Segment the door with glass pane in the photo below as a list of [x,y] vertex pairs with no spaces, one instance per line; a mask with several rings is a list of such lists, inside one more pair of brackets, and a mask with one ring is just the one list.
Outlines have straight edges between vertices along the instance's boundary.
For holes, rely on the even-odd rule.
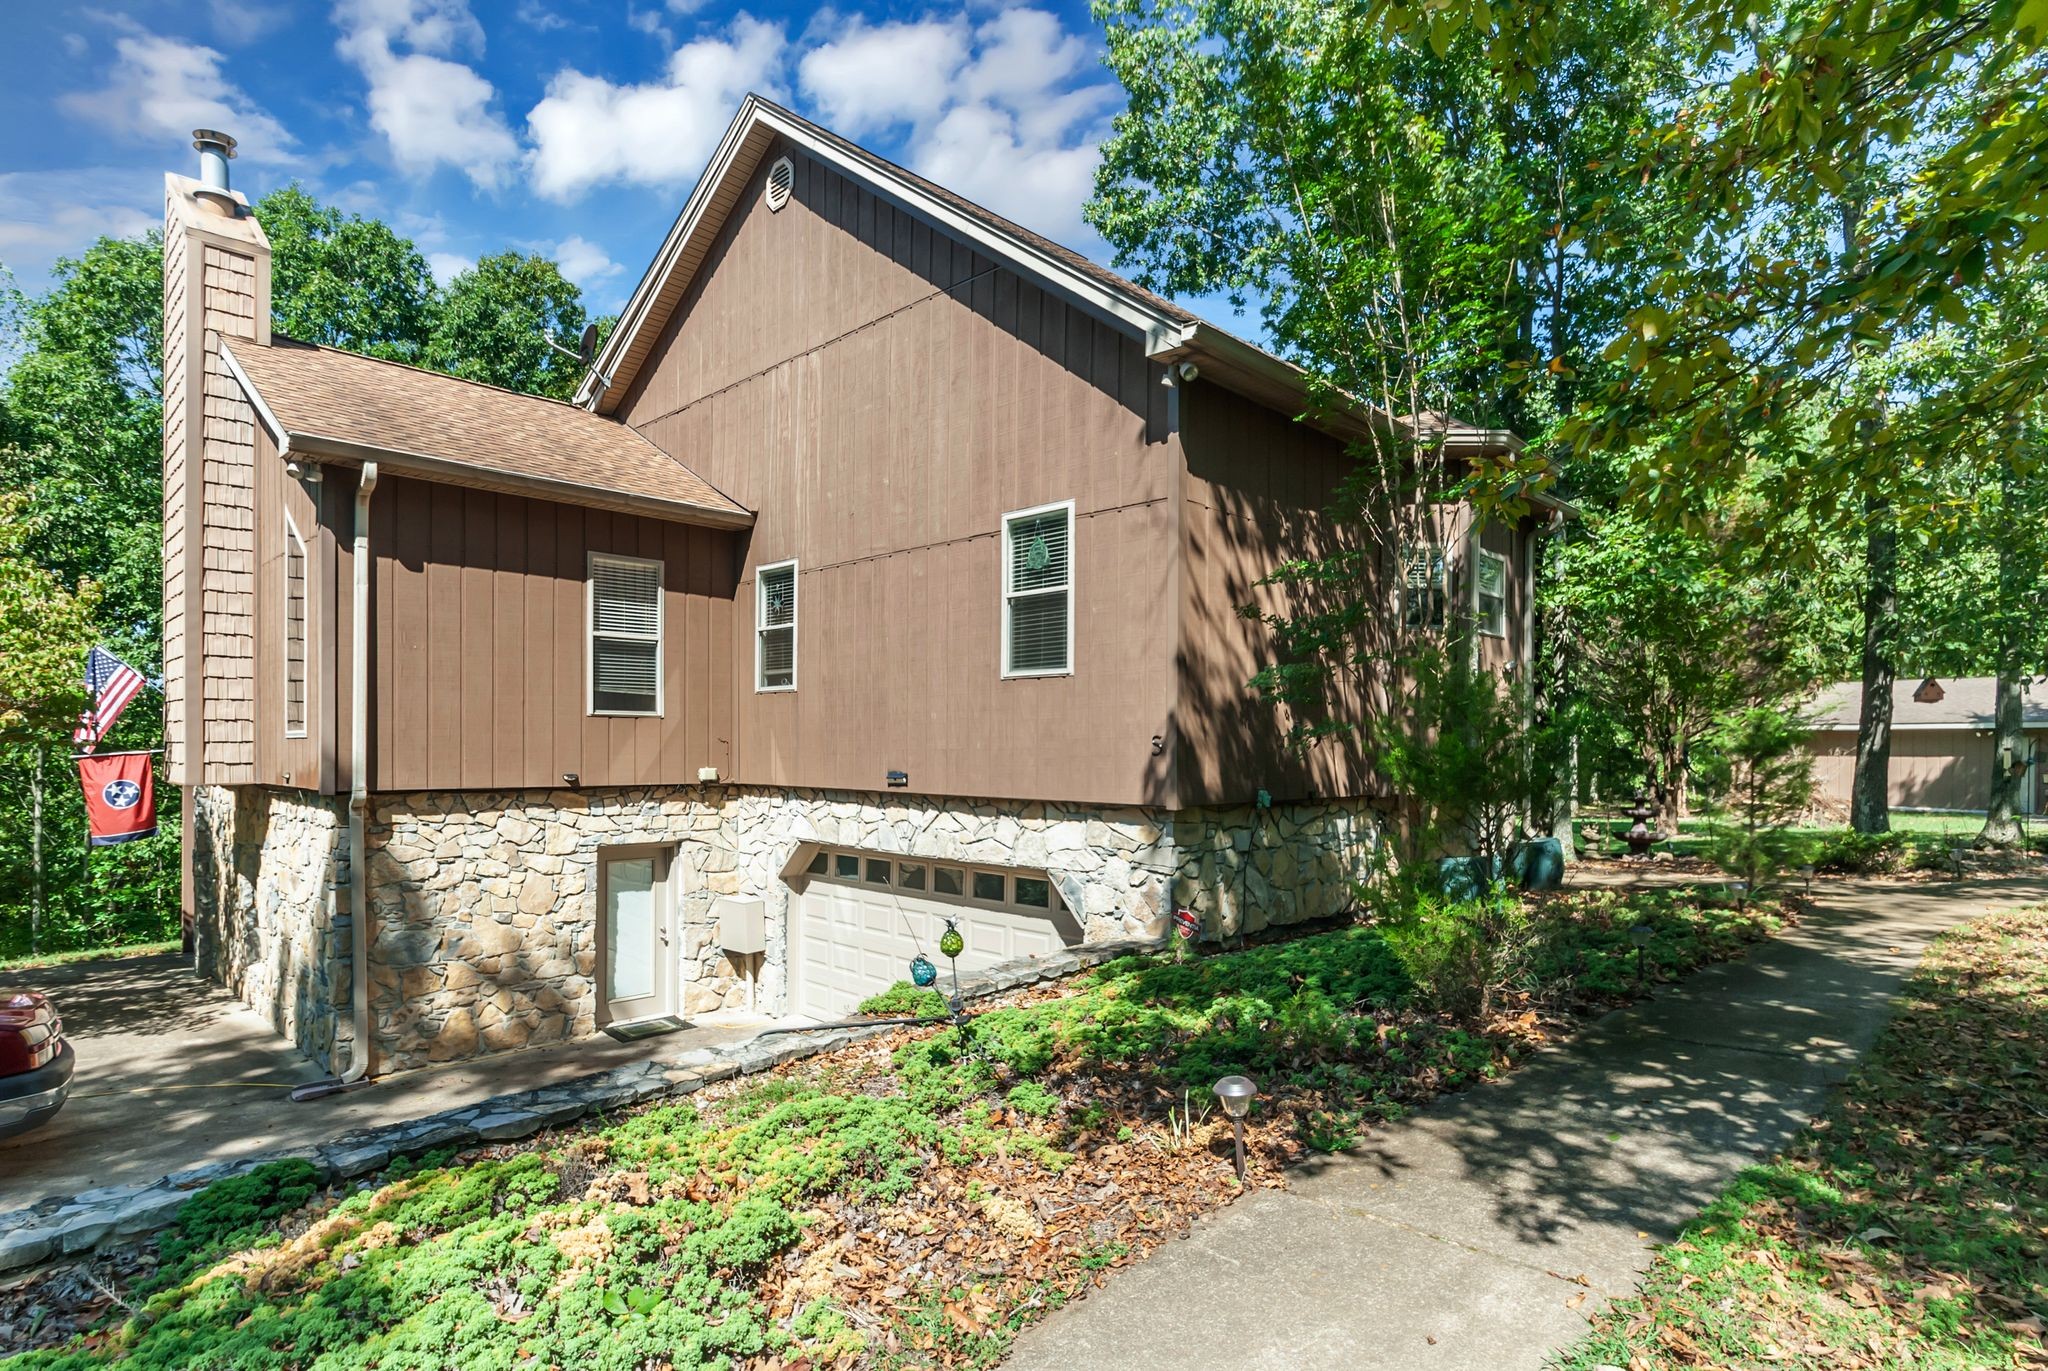
[[600,877],[601,920],[598,930],[600,972],[601,1023],[624,1021],[672,1012],[671,987],[674,975],[671,937],[670,854],[657,848],[615,849],[602,855]]

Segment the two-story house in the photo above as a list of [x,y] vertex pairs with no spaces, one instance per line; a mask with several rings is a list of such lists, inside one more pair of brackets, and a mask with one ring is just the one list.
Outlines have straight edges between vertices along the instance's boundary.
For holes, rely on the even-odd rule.
[[[732,1007],[839,1017],[935,949],[949,919],[965,933],[963,971],[1096,938],[1160,933],[1177,906],[1224,934],[1342,911],[1386,809],[1354,747],[1289,748],[1287,718],[1245,684],[1273,652],[1264,625],[1239,613],[1277,562],[1359,536],[1324,512],[1348,462],[1344,425],[1308,426],[1296,369],[1101,268],[757,97],[744,103],[571,405],[533,398],[271,334],[269,244],[226,174],[232,141],[201,133],[201,178],[167,177],[165,252],[165,648],[170,776],[186,788],[187,901],[200,963],[335,1071],[383,1071],[589,1033],[613,1021]],[[1533,523],[1462,533],[1443,593],[1465,598],[1490,659],[1525,656]],[[1458,428],[1450,441],[1483,455],[1513,438]]]

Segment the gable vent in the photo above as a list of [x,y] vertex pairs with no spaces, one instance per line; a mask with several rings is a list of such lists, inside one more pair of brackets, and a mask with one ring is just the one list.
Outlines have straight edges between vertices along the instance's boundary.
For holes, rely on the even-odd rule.
[[790,157],[784,156],[776,159],[768,171],[764,196],[770,211],[778,211],[786,205],[790,197],[793,185],[794,169]]

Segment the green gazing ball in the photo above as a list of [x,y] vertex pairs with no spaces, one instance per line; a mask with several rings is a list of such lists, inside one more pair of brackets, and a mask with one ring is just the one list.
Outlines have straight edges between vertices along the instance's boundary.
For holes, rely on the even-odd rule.
[[964,949],[964,938],[953,923],[949,921],[939,943],[940,951],[949,958],[956,958]]

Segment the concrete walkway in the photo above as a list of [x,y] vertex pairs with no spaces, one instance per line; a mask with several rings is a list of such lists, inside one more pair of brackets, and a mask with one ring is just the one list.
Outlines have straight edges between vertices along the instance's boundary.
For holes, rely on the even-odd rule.
[[1191,1233],[1025,1333],[1008,1365],[1018,1371],[1187,1368],[1536,1370],[1549,1352],[1573,1342],[1602,1302],[1629,1293],[1654,1254],[1745,1165],[1776,1150],[1813,1116],[1881,1029],[1893,996],[1936,933],[1991,909],[2048,900],[2048,881],[2032,879],[1959,885],[1843,883],[1815,889],[1821,910],[1800,928],[1753,951],[1747,961],[1710,968],[1634,1007],[1608,1016],[1499,1084],[1477,1088],[1375,1133],[1358,1151],[1295,1172],[1290,1191],[1261,1191],[1199,1222]]
[[686,1032],[621,1044],[603,1036],[383,1077],[373,1088],[304,1103],[291,1102],[290,1087],[326,1076],[270,1025],[173,953],[77,962],[9,974],[8,985],[46,991],[55,1002],[77,1055],[72,1098],[49,1122],[28,1133],[0,1141],[0,1213],[52,1196],[115,1185],[143,1184],[184,1169],[328,1140],[351,1130],[425,1116],[512,1092],[553,1085],[640,1060],[671,1060],[694,1049],[738,1041],[758,1031],[756,1026],[694,1026]]

